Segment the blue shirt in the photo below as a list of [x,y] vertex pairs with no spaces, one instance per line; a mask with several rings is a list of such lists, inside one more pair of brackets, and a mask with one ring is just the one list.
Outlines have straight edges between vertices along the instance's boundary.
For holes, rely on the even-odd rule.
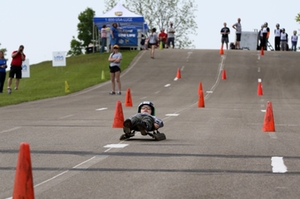
[[[112,33],[114,37],[114,38],[118,38],[118,29],[116,29],[116,28],[112,26],[111,29]],[[110,38],[112,38],[112,35],[110,35]]]
[[4,68],[1,67],[0,70],[0,72],[6,72],[6,68],[7,68],[6,64],[7,63],[5,59],[0,59],[0,66],[5,65],[6,67]]

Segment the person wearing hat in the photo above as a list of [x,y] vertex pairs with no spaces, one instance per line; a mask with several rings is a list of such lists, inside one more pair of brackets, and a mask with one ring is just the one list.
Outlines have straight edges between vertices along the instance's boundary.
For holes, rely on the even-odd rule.
[[118,85],[118,90],[117,94],[119,95],[121,95],[121,86],[120,75],[121,71],[120,64],[122,59],[122,55],[119,51],[119,47],[118,45],[114,45],[113,47],[113,51],[110,55],[108,59],[109,63],[110,62],[109,66],[110,70],[110,76],[112,84],[112,91],[108,94],[113,95],[114,95],[117,93],[115,91],[116,81]]
[[275,46],[275,51],[280,51],[280,38],[282,30],[280,28],[280,24],[277,23],[276,25],[276,29],[274,31],[274,37],[275,35],[274,39],[275,38],[274,42]]
[[155,108],[153,103],[149,101],[144,101],[139,104],[138,109],[138,113],[132,116],[125,120],[123,126],[123,130],[126,136],[122,136],[122,140],[130,137],[131,130],[138,130],[140,131],[142,135],[147,135],[147,132],[150,131],[156,130],[164,126],[164,125],[163,121],[155,116]]

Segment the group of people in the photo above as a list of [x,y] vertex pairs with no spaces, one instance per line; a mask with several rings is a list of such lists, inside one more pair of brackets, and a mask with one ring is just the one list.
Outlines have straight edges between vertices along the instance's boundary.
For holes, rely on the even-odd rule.
[[[274,37],[275,51],[279,51],[280,50],[284,51],[289,50],[288,45],[288,40],[289,42],[288,35],[284,28],[280,29],[280,25],[276,23],[276,28],[274,31]],[[261,27],[261,29],[258,33],[258,39],[260,42],[259,46],[258,44],[258,49],[262,49],[267,50],[267,48],[269,41],[270,33],[270,29],[267,22],[265,22]],[[240,44],[242,32],[241,18],[238,18],[236,23],[232,25],[232,28],[236,30],[236,38],[235,45],[230,48],[235,49],[241,49]],[[223,27],[220,32],[222,36],[221,37],[221,48],[223,49],[224,42],[226,45],[226,49],[228,49],[229,38],[230,30],[227,26],[227,22],[224,22]],[[298,41],[297,30],[293,31],[293,35],[291,37],[291,50],[293,51],[297,51],[297,43]]]
[[[22,45],[20,45],[18,50],[13,51],[11,56],[12,56],[11,66],[10,69],[8,81],[8,86],[7,88],[8,94],[11,94],[12,92],[11,86],[13,78],[16,78],[15,87],[16,88],[13,89],[18,90],[20,80],[22,77],[22,62],[25,60],[26,56],[23,51],[24,51],[24,46]],[[0,93],[3,93],[4,83],[5,83],[6,75],[7,61],[4,56],[4,52],[2,51],[0,51]]]
[[[235,47],[233,48],[237,49],[241,49],[240,46],[241,37],[242,29],[241,20],[242,19],[238,18],[236,23],[232,25],[232,28],[236,30],[236,34]],[[230,28],[227,27],[227,23],[225,21],[223,24],[223,27],[220,32],[221,36],[221,47],[223,50],[224,46],[224,42],[226,45],[226,49],[228,49],[229,37],[230,32]]]

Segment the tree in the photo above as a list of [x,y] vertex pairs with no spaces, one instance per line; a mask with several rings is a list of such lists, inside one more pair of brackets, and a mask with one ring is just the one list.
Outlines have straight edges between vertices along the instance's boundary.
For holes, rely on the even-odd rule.
[[74,56],[82,54],[82,45],[80,41],[76,40],[74,36],[73,35],[73,39],[71,41],[71,50],[68,51],[67,55],[72,56]]
[[[4,54],[5,57],[6,55],[7,49],[5,48],[0,48],[0,52],[1,50]],[[0,45],[1,47],[1,42]]]
[[[144,16],[146,22],[151,29],[155,27],[159,30],[163,28],[167,29],[169,27],[169,23],[173,21],[173,28],[175,28],[175,40],[177,48],[188,48],[195,47],[189,37],[190,33],[191,34],[197,35],[196,30],[198,27],[195,21],[196,16],[194,14],[197,10],[197,5],[195,0],[138,0],[134,1],[130,0],[126,0],[126,8],[132,12]],[[105,2],[106,6],[113,5],[114,0],[106,0]]]
[[295,17],[296,21],[300,23],[300,13],[297,13],[299,14]]
[[78,18],[80,22],[77,26],[78,30],[78,39],[82,41],[82,45],[85,47],[86,47],[91,43],[93,43],[93,32],[94,28],[93,19],[95,15],[95,10],[94,12],[91,8],[87,8],[84,12],[81,12],[78,17]]
[[71,43],[71,50],[68,51],[68,55],[73,56],[77,55],[82,54],[82,48],[87,48],[90,43],[94,43],[96,41],[93,41],[93,32],[94,30],[94,34],[98,35],[98,29],[94,27],[93,20],[95,13],[91,8],[87,8],[87,9],[79,14],[78,18],[80,22],[79,22],[77,26],[78,32],[78,37],[77,35],[78,40],[76,40],[74,36],[70,43]]

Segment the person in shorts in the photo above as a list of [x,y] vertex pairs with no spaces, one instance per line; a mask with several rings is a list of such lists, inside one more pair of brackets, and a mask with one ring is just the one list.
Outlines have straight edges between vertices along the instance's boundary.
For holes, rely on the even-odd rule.
[[221,45],[222,43],[221,47],[223,50],[223,46],[225,42],[226,44],[226,49],[228,49],[229,38],[228,35],[230,34],[230,30],[227,26],[227,24],[225,21],[223,25],[225,26],[221,29],[220,34],[222,35],[221,38]]
[[173,24],[174,23],[170,22],[170,27],[168,29],[168,33],[167,31],[168,37],[167,42],[168,48],[170,47],[171,49],[171,43],[172,45],[173,50],[175,46],[174,42],[175,38],[175,29],[173,28]]
[[121,71],[120,64],[122,59],[122,55],[119,51],[119,47],[118,45],[114,45],[113,47],[113,51],[110,55],[108,59],[109,63],[110,62],[109,66],[110,70],[110,76],[112,84],[112,91],[108,94],[112,95],[116,95],[115,88],[116,81],[118,85],[118,90],[117,94],[120,95],[121,95],[121,86],[120,75]]
[[242,29],[241,20],[239,17],[237,20],[237,23],[233,24],[233,26],[232,26],[236,31],[236,41],[235,48],[237,49],[241,49],[240,45],[241,37]]
[[13,50],[12,57],[11,66],[9,74],[8,82],[8,86],[7,91],[8,89],[8,94],[11,94],[12,90],[11,89],[12,80],[15,76],[16,80],[15,85],[15,88],[13,89],[18,90],[20,80],[22,77],[22,62],[26,59],[26,55],[23,53],[24,49],[24,46],[22,45],[20,45],[18,50],[14,51]]
[[152,59],[154,59],[154,54],[156,46],[157,48],[158,41],[158,37],[156,33],[156,28],[153,28],[151,31],[151,33],[149,37],[149,44],[151,48],[150,54]]

